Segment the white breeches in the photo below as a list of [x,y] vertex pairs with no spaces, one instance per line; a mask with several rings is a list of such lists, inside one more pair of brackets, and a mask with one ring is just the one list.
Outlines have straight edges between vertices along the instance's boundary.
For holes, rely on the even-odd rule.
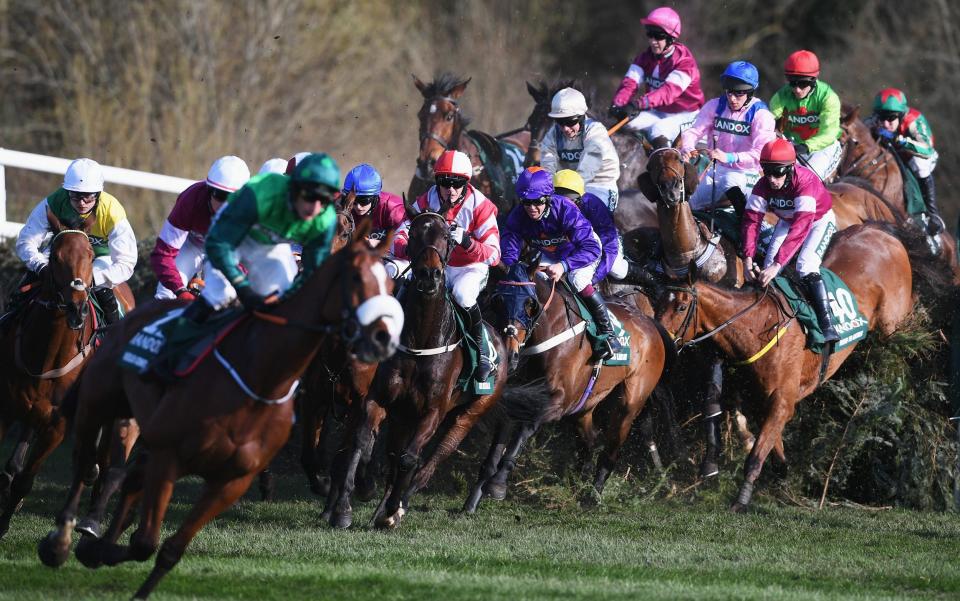
[[[290,244],[262,245],[248,237],[236,248],[239,259],[248,269],[248,279],[253,290],[264,297],[274,293],[283,293],[290,287],[298,272],[298,266]],[[204,263],[205,279],[206,283],[201,295],[214,309],[220,310],[236,298],[236,292],[234,288],[222,273],[214,268],[207,259]]]

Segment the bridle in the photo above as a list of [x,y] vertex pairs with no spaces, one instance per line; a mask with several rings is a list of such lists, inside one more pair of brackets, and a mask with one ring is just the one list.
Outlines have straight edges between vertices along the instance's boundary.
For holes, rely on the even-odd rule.
[[[545,303],[540,303],[540,309],[537,313],[530,321],[530,325],[524,328],[527,334],[522,342],[519,338],[519,329],[514,323],[524,324],[523,320],[512,318],[502,331],[507,337],[516,341],[518,348],[518,352],[523,350],[527,343],[531,338],[541,319],[548,309],[554,298],[556,290],[556,280],[551,280],[551,288],[550,293]],[[496,285],[501,286],[534,287],[534,291],[531,297],[536,298],[536,282],[530,281],[501,281]]]
[[697,321],[698,303],[698,292],[695,286],[686,287],[666,285],[662,290],[672,292],[684,292],[690,294],[692,298],[677,333],[672,338],[678,352],[689,346],[693,346],[712,337],[739,319],[758,305],[770,295],[770,286],[764,287],[756,300],[736,313],[716,327],[707,332],[688,341],[683,341],[692,325],[694,329]]
[[[407,269],[412,269],[413,267],[426,252],[433,251],[441,261],[441,268],[445,269],[454,246],[448,230],[447,247],[445,252],[441,251],[437,246],[430,244],[423,245],[415,255],[413,256]],[[430,210],[426,210],[417,214],[411,221],[409,230],[412,231],[416,223],[423,218],[430,216],[441,220],[446,224],[446,220],[441,213]],[[414,269],[413,276],[418,292],[427,293],[421,286],[422,283],[420,279],[416,277],[416,272]]]
[[[659,165],[662,171],[667,171],[677,176],[680,183],[680,197],[675,203],[669,200],[668,190],[660,182],[659,176],[655,184],[665,205],[672,207],[676,205],[687,201],[687,193],[686,191],[684,173],[666,165],[661,159]],[[683,165],[682,154],[679,149],[668,146],[662,148],[654,149],[648,156],[648,161],[654,157],[657,153],[668,151],[676,153],[680,159],[681,166]]]
[[[431,140],[439,144],[444,151],[449,150],[451,146],[460,135],[461,121],[457,118],[460,114],[460,108],[459,101],[453,97],[442,95],[438,95],[427,99],[423,106],[435,106],[436,101],[446,101],[453,105],[454,120],[454,126],[449,140],[446,140],[433,132],[427,130],[426,123],[426,119],[421,118],[419,146],[422,149],[425,142]],[[418,156],[417,163],[417,168],[414,173],[414,178],[424,181],[432,181],[432,176],[426,173],[426,162]]]
[[[868,179],[891,160],[891,155],[882,145],[878,145],[878,152],[875,156],[868,160],[868,155],[866,151],[850,165],[844,169],[844,175]],[[856,146],[859,144],[859,140],[855,136],[851,135],[845,145]],[[866,161],[868,161],[864,164],[860,164]],[[868,168],[869,170],[864,173]]]

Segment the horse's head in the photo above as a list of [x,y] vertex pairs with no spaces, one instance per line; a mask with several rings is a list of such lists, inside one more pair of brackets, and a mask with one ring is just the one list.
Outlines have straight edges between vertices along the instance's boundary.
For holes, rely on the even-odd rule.
[[94,252],[87,232],[94,220],[81,221],[76,230],[65,225],[48,209],[47,217],[54,235],[50,247],[49,264],[44,271],[43,286],[49,300],[65,313],[68,326],[75,330],[82,328],[89,313],[89,303],[90,289],[93,285],[93,266]]
[[414,83],[425,99],[418,113],[420,144],[416,175],[422,179],[431,179],[434,165],[441,153],[445,150],[456,148],[457,139],[468,121],[460,113],[459,99],[468,85],[470,78],[463,80],[449,73],[445,73],[438,76],[433,82],[426,84],[413,75]]
[[660,322],[674,340],[678,347],[685,341],[696,335],[698,314],[697,307],[698,294],[696,285],[697,277],[697,269],[695,261],[691,261],[689,267],[686,286],[668,285],[658,287],[652,301],[655,319]]
[[496,322],[494,325],[504,334],[505,348],[509,358],[509,369],[512,373],[518,367],[520,353],[542,311],[542,306],[537,296],[535,282],[531,280],[527,266],[519,262],[512,266],[506,278],[498,282],[492,301]]
[[382,262],[386,246],[371,250],[365,240],[370,231],[370,223],[364,222],[354,231],[350,243],[329,260],[335,281],[330,284],[329,289],[342,291],[342,295],[330,294],[324,308],[324,317],[330,321],[342,321],[342,338],[360,361],[371,363],[385,360],[395,353],[403,325],[404,315],[399,303],[392,295],[392,280],[388,278]]
[[678,136],[673,145],[669,145],[664,137],[656,138],[652,146],[644,145],[648,152],[647,171],[638,178],[638,186],[648,199],[663,203],[666,207],[671,208],[687,200],[696,189],[698,178],[695,166],[684,161],[680,150],[680,137]]
[[355,198],[355,192],[351,191],[348,195],[340,197],[337,202],[337,214],[336,212],[337,224],[336,232],[331,247],[331,252],[336,252],[347,246],[352,239],[356,225],[351,209]]
[[411,259],[410,269],[415,287],[420,293],[431,296],[441,292],[445,287],[444,270],[454,243],[450,240],[450,226],[441,214],[427,211],[420,213],[413,218],[410,225],[407,252]]
[[573,80],[566,80],[558,83],[551,87],[541,80],[536,88],[527,81],[527,90],[535,102],[533,110],[527,119],[524,128],[530,132],[530,142],[524,163],[525,168],[539,163],[540,157],[539,144],[553,124],[553,120],[549,117],[553,95],[561,89],[574,86]]
[[855,171],[857,167],[868,156],[874,156],[882,152],[882,148],[872,135],[868,126],[860,118],[859,114],[860,106],[844,107],[843,115],[841,119],[841,135],[840,139],[842,150],[842,156],[840,165],[838,169],[838,175],[856,175]]

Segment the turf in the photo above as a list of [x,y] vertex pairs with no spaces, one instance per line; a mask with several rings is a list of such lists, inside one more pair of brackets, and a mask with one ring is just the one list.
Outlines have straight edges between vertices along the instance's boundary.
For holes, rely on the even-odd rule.
[[[355,507],[359,526],[348,531],[332,531],[319,522],[319,503],[308,496],[299,474],[280,476],[279,502],[257,503],[252,494],[200,533],[181,562],[151,597],[157,599],[457,599],[960,599],[960,520],[956,514],[897,510],[875,511],[834,507],[819,511],[787,506],[762,496],[745,516],[727,513],[723,494],[628,503],[615,498],[592,510],[581,510],[571,503],[554,509],[533,501],[484,502],[474,517],[460,515],[461,497],[427,493],[417,497],[399,532],[382,533],[363,526],[374,508],[369,504]],[[153,562],[87,571],[73,557],[58,571],[40,565],[35,544],[52,526],[52,517],[62,499],[65,474],[54,467],[53,475],[41,480],[0,545],[0,599],[128,599],[148,573]],[[181,482],[165,528],[179,523],[199,489],[198,481]],[[53,459],[66,461],[61,451]]]

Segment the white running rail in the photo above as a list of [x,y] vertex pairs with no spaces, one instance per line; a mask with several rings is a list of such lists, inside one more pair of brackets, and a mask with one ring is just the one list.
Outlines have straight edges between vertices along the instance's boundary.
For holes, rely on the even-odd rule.
[[[17,236],[23,224],[7,221],[5,175],[5,167],[11,167],[60,174],[64,174],[72,159],[54,157],[0,148],[0,239]],[[196,180],[156,174],[109,166],[103,166],[105,181],[112,183],[177,194],[193,184]]]

